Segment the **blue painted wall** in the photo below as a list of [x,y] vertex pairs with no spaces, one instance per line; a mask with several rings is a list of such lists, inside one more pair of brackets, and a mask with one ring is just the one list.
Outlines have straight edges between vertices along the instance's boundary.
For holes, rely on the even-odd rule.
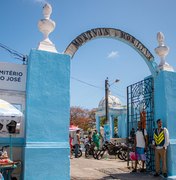
[[120,116],[118,118],[118,134],[120,138],[126,138],[127,136],[127,114],[125,113],[124,113],[120,114]]
[[110,133],[110,138],[113,138],[114,136],[114,116],[110,114],[109,117]]
[[99,133],[100,131],[100,117],[98,116],[94,117],[96,118],[96,128]]
[[70,179],[69,144],[68,135],[70,112],[70,57],[66,55],[36,50],[32,50],[30,53],[27,72],[26,107],[26,142],[24,158],[24,180],[46,180],[61,179],[68,180]]
[[159,118],[161,118],[163,122],[163,126],[167,127],[169,131],[171,142],[170,140],[170,145],[168,149],[168,174],[174,176],[172,175],[176,175],[176,126],[176,73],[174,72],[161,71],[155,78],[154,81],[155,86],[154,84],[155,110],[155,121]]

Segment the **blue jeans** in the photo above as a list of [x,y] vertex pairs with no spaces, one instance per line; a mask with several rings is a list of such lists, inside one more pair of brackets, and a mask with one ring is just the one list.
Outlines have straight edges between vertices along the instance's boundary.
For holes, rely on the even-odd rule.
[[79,144],[75,144],[75,158],[79,157],[78,156],[79,148]]

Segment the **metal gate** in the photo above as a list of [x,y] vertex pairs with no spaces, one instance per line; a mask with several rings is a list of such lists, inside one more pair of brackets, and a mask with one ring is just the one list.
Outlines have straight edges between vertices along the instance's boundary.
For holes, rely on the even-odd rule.
[[[137,129],[137,122],[142,119],[141,118],[141,112],[145,112],[146,127],[148,138],[149,143],[148,150],[146,153],[146,159],[147,157],[146,164],[146,168],[149,172],[154,170],[154,152],[150,145],[152,144],[154,125],[154,93],[153,78],[151,77],[143,80],[127,87],[127,133],[128,138],[133,127],[136,131]],[[128,164],[129,166],[129,161]]]

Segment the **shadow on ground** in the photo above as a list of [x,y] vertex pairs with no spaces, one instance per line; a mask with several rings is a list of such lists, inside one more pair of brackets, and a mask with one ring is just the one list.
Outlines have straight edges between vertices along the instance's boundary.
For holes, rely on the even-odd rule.
[[73,180],[148,180],[152,179],[159,180],[163,180],[163,178],[161,177],[154,177],[151,173],[145,172],[147,173],[139,173],[141,172],[134,173],[130,172],[114,173],[109,172],[112,171],[114,172],[114,168],[113,170],[108,169],[104,170],[106,169],[98,169],[96,170],[102,172],[107,175],[105,175],[105,176],[99,179],[95,178],[97,177],[94,178],[90,177],[92,178],[86,177],[87,178],[83,178],[75,177],[70,179]]
[[[103,172],[103,173],[109,175],[101,179],[107,179],[107,180],[111,179],[122,180],[130,180],[128,179],[137,180],[142,180],[140,179],[145,180],[153,179],[158,180],[163,180],[163,178],[161,177],[154,177],[152,173],[146,172],[141,173],[139,172],[134,173],[132,172],[126,172],[122,170],[118,169],[119,170],[115,169],[117,170],[113,169],[97,169],[98,171]],[[113,173],[116,172],[117,172],[118,170],[118,173]],[[119,172],[120,171],[122,172]]]

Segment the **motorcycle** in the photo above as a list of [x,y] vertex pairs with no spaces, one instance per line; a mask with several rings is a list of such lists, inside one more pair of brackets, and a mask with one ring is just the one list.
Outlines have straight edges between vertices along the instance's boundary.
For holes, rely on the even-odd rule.
[[96,159],[100,160],[103,156],[106,151],[107,151],[109,155],[115,155],[115,158],[117,155],[120,160],[124,160],[122,154],[121,147],[122,149],[121,145],[112,143],[113,142],[108,142],[106,141],[103,146],[101,150],[98,151],[96,157],[97,155]]
[[123,160],[127,161],[129,159],[129,155],[127,155],[131,152],[133,152],[133,150],[132,146],[129,146],[125,143],[121,143],[121,153]]
[[[79,144],[78,157],[78,158],[82,156],[82,152],[81,147]],[[72,155],[75,155],[75,146],[73,144],[71,151]]]
[[87,142],[85,145],[85,157],[88,158],[91,154],[96,160],[96,155],[95,144],[92,142]]

